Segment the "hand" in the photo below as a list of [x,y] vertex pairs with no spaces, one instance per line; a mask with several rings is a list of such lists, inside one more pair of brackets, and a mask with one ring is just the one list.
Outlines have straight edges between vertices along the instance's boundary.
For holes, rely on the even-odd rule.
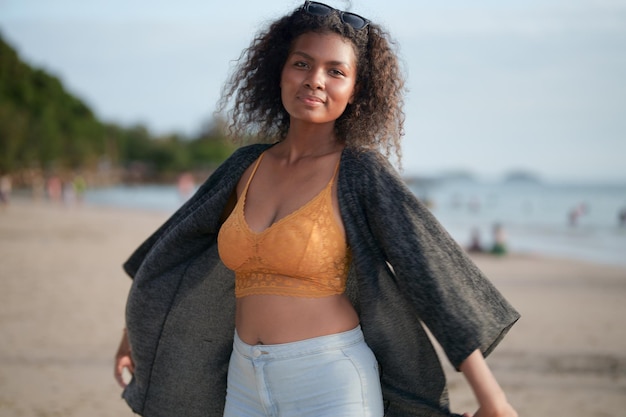
[[134,363],[132,359],[131,352],[131,347],[129,342],[127,332],[125,328],[115,357],[115,361],[114,374],[116,380],[121,387],[125,388],[127,385],[123,378],[123,371],[125,367],[128,371],[132,374],[134,373]]

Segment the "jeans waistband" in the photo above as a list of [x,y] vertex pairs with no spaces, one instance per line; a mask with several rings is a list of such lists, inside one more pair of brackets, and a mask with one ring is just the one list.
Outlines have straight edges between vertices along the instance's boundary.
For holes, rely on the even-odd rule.
[[283,359],[292,358],[309,355],[331,350],[345,348],[363,342],[364,338],[360,325],[351,330],[344,332],[281,344],[266,345],[262,344],[254,345],[250,345],[242,341],[235,330],[233,348],[240,354],[250,359]]

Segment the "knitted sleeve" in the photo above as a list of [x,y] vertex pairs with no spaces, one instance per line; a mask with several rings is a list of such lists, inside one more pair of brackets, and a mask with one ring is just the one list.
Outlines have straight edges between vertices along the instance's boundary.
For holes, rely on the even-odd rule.
[[484,275],[429,211],[408,188],[398,174],[381,154],[374,152],[359,153],[351,172],[347,172],[353,189],[358,195],[358,203],[374,241],[390,266],[397,285],[409,300],[419,318],[429,329],[441,345],[453,365],[457,368],[475,349],[480,349],[485,356],[489,354],[519,317],[518,313]]

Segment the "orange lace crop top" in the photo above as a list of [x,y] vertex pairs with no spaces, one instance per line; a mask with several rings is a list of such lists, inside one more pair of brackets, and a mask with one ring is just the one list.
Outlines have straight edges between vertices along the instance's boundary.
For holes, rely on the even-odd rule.
[[261,154],[241,196],[232,212],[220,229],[217,241],[220,258],[226,266],[235,272],[235,294],[237,298],[255,294],[264,294],[307,297],[321,297],[344,293],[351,255],[344,234],[334,218],[331,196],[332,185],[337,173],[337,169],[327,186],[309,202],[259,233],[252,231],[245,220],[244,209],[247,190],[263,156]]

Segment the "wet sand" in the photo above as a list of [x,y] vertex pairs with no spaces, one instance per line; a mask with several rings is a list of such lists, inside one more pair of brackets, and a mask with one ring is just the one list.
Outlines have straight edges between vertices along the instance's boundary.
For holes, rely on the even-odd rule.
[[[113,357],[122,332],[124,304],[130,283],[120,265],[135,247],[167,218],[165,214],[89,207],[66,207],[17,200],[0,213],[0,416],[72,417],[77,416],[121,417],[134,415],[120,397],[121,391],[112,377]],[[485,255],[474,257],[477,263],[523,315],[488,361],[521,416],[580,416],[593,417],[626,415],[626,269],[575,261],[517,254],[496,258]],[[450,397],[454,412],[473,411],[475,404],[462,376],[451,370],[444,359],[450,379]]]

